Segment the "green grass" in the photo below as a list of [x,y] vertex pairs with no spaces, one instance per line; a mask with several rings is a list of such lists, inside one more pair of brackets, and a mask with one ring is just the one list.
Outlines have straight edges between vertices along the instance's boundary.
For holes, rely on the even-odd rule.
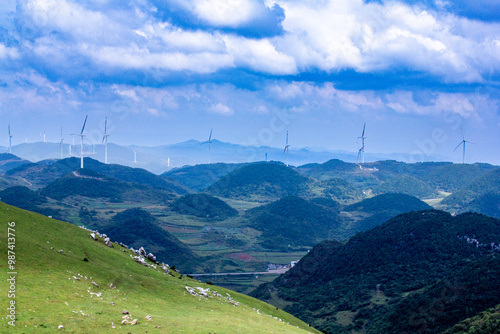
[[[76,333],[143,333],[147,332],[170,333],[292,333],[317,332],[299,320],[284,312],[250,297],[183,277],[174,272],[174,276],[169,276],[160,269],[148,268],[134,262],[130,257],[131,252],[115,244],[115,248],[109,248],[101,241],[93,241],[89,236],[89,232],[70,224],[25,211],[0,203],[0,242],[2,246],[0,268],[3,277],[7,277],[7,222],[15,222],[16,282],[16,327],[7,324],[6,308],[10,300],[7,295],[8,288],[6,279],[2,279],[0,285],[0,304],[3,312],[0,332],[19,333],[53,333],[58,331]],[[240,304],[235,307],[224,298],[203,298],[190,295],[186,290],[185,286],[209,288],[224,296],[228,293]],[[136,325],[120,325],[123,309],[129,311],[133,319],[139,319]],[[283,318],[284,322],[277,320],[272,317]],[[100,297],[90,293],[101,293]],[[60,325],[64,325],[63,329],[56,329]],[[117,289],[109,288],[112,283]],[[153,319],[145,320],[147,315]],[[255,309],[260,309],[260,314]]]

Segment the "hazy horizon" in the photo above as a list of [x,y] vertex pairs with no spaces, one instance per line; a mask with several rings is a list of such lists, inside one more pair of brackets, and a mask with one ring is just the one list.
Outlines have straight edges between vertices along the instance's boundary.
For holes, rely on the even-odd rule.
[[90,143],[100,144],[104,130],[104,119],[108,119],[109,144],[147,146],[171,145],[189,140],[206,141],[213,127],[213,139],[248,146],[284,147],[287,130],[291,148],[320,147],[330,151],[357,152],[361,146],[359,137],[366,122],[366,153],[383,154],[399,153],[427,158],[441,156],[452,162],[462,163],[461,147],[454,150],[464,137],[468,142],[465,163],[482,162],[500,165],[500,80],[500,3],[491,0],[450,2],[425,0],[388,1],[332,0],[322,1],[264,0],[128,1],[20,0],[4,4],[0,10],[0,146],[7,147],[9,124],[12,132],[12,144],[41,141],[44,133],[47,141],[59,143],[62,126],[64,142],[71,143],[71,134],[80,132],[85,116],[89,115],[85,132]]

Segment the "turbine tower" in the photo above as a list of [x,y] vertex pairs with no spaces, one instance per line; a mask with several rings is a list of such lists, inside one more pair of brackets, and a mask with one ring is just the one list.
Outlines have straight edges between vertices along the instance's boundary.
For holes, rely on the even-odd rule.
[[60,159],[63,159],[63,140],[64,142],[63,133],[63,129],[61,126],[61,130],[60,145]]
[[204,144],[208,143],[209,147],[209,164],[211,164],[211,149],[212,137],[212,133],[213,129],[211,127],[211,129],[208,141],[206,141],[200,144]]
[[104,163],[107,164],[108,164],[107,153],[107,142],[108,144],[107,136],[108,138],[109,134],[107,134],[107,116],[105,119],[105,129],[102,141],[104,143],[105,147],[105,159]]
[[286,137],[286,144],[284,148],[284,153],[286,153],[286,165],[288,168],[289,163],[288,154],[289,150],[289,146],[290,146],[288,143],[288,132],[287,130]]
[[80,168],[84,169],[84,150],[83,139],[85,136],[83,133],[85,128],[88,116],[87,114],[81,131],[80,134],[74,134],[72,135],[80,136],[81,145],[80,152],[81,167]]
[[361,157],[361,162],[363,165],[364,161],[364,153],[365,145],[364,141],[366,137],[364,136],[365,132],[366,123],[364,123],[362,134],[358,139],[362,139],[362,147],[360,148],[358,152],[358,156],[357,160],[359,161],[360,155]]
[[137,163],[137,153],[133,148],[132,150],[134,153],[134,163]]
[[465,144],[468,143],[472,143],[469,141],[465,140],[462,127],[461,129],[462,137],[462,141],[455,147],[454,152],[455,152],[457,148],[461,145],[463,145],[463,162],[461,163],[465,164],[465,149],[466,151]]
[[11,155],[12,151],[12,147],[11,143],[12,141],[12,137],[11,133],[10,124],[8,126],[9,143],[9,152]]

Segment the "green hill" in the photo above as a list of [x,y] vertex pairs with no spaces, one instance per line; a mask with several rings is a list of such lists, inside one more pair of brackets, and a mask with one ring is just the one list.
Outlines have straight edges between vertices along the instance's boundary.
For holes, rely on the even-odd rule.
[[475,179],[444,199],[441,203],[449,207],[463,207],[481,196],[491,193],[500,193],[500,168],[497,168],[486,173]]
[[232,164],[230,163],[215,163],[211,164],[202,164],[191,166],[186,166],[178,168],[175,168],[162,174],[161,176],[175,180],[192,190],[198,192],[208,188],[222,177],[239,168],[247,164],[244,163]]
[[431,209],[430,206],[417,198],[409,195],[396,193],[386,193],[369,198],[343,208],[342,215],[344,221],[340,228],[337,230],[337,234],[345,239],[350,237],[359,232],[365,231],[379,225],[400,214],[412,211]]
[[[442,333],[464,319],[466,319],[494,306],[500,301],[500,257],[491,256],[483,258],[450,271],[447,277],[419,292],[408,296],[402,301],[392,306],[382,306],[375,309],[371,314],[367,311],[358,313],[357,319],[359,328],[362,322],[369,333],[386,334],[412,333],[416,332],[435,333]],[[489,326],[484,324],[483,330],[471,328],[471,333],[483,333]],[[426,310],[433,310],[430,318]]]
[[207,194],[191,194],[179,198],[172,202],[170,206],[171,210],[184,215],[192,215],[203,218],[222,220],[238,215],[238,211],[219,199]]
[[[479,312],[500,303],[500,245],[500,220],[482,215],[469,213],[454,217],[442,211],[428,210],[402,214],[371,230],[357,234],[344,245],[329,241],[324,242],[314,248],[293,268],[271,283],[260,286],[252,295],[278,305],[287,305],[285,309],[321,330],[336,333],[346,333],[371,329],[370,324],[376,321],[384,328],[393,328],[406,330],[405,325],[412,324],[410,315],[421,316],[426,308],[419,308],[419,293],[424,293],[427,309],[432,308],[432,301],[443,296],[451,298],[450,293],[442,289],[446,284],[454,286],[461,283],[453,278],[463,278],[468,289],[460,289],[460,303],[446,306],[445,317],[428,328],[447,328],[470,316],[470,312]],[[376,286],[379,285],[381,297],[377,299]],[[492,242],[496,248],[492,250]],[[411,332],[419,332],[414,328]],[[432,330],[428,333],[438,333]]]
[[14,206],[27,210],[32,211],[48,216],[59,217],[60,215],[60,211],[56,209],[51,208],[44,206],[48,202],[47,198],[34,191],[33,191],[26,187],[20,186],[14,186],[6,189],[0,192],[0,201],[8,204]]
[[[0,303],[4,309],[0,333],[53,333],[58,331],[76,333],[224,333],[319,333],[302,322],[280,310],[247,296],[181,276],[173,270],[168,274],[158,265],[148,261],[148,267],[135,262],[132,252],[114,243],[112,248],[105,245],[100,237],[98,241],[90,239],[90,232],[72,225],[0,203],[0,245],[11,245],[17,261],[9,268],[6,256],[0,264],[0,269],[6,276],[8,272],[16,272],[14,285],[5,278],[0,281]],[[7,307],[15,302],[15,327],[9,324]],[[121,324],[127,311],[131,320],[137,319],[136,325]]]
[[0,173],[1,173],[5,172],[22,165],[30,163],[30,161],[20,158],[15,155],[7,153],[0,153]]
[[337,178],[333,178],[328,180],[320,182],[318,187],[323,188],[322,192],[322,196],[329,198],[341,203],[350,203],[362,200],[364,197],[362,191],[356,188],[347,181],[343,179]]
[[344,211],[362,211],[366,213],[379,213],[382,211],[394,211],[400,213],[418,210],[430,209],[430,206],[415,197],[409,195],[397,193],[388,193],[386,194],[378,195],[371,198],[365,199],[357,203],[345,207]]
[[[106,176],[128,182],[133,182],[148,186],[155,189],[183,195],[189,192],[186,188],[174,180],[159,176],[140,168],[135,168],[114,164],[105,164],[90,158],[84,158],[84,164],[85,168]],[[22,178],[32,184],[34,188],[41,188],[46,186],[57,179],[69,173],[80,169],[80,159],[76,158],[67,158],[62,160],[52,161],[46,163],[30,164],[23,165],[8,171],[6,175],[13,178]]]
[[459,190],[487,172],[495,168],[496,167],[486,164],[474,164],[452,164],[443,166],[430,173],[420,178],[435,188],[441,190],[448,192],[455,192]]
[[115,202],[121,202],[125,200],[130,200],[134,202],[139,202],[145,199],[152,199],[158,201],[165,201],[171,199],[172,195],[165,193],[137,183],[131,183],[108,177],[97,173],[88,169],[82,169],[70,173],[52,182],[40,191],[41,195],[58,200],[62,200],[71,196],[80,196],[92,198],[103,198]]
[[338,159],[332,159],[322,164],[308,164],[300,166],[298,169],[303,174],[321,181],[327,180],[333,178],[338,178],[346,173],[350,173],[359,170],[359,166],[353,163],[349,163]]
[[444,334],[467,334],[472,333],[491,334],[495,334],[500,332],[500,304],[495,307],[481,313],[471,318],[462,321],[450,329],[444,332]]
[[419,198],[424,199],[437,197],[439,194],[437,190],[436,190],[426,183],[414,177],[407,175],[398,175],[389,179],[374,187],[372,190],[374,194],[393,193],[400,193],[405,194]]
[[488,193],[475,199],[469,203],[466,207],[461,210],[463,212],[476,212],[484,214],[493,217],[500,218],[500,193]]
[[259,201],[275,200],[288,195],[305,196],[311,196],[310,189],[314,181],[300,174],[294,170],[281,164],[273,163],[256,163],[241,167],[228,174],[206,189],[207,192],[215,196],[237,199],[243,199]]
[[246,217],[252,221],[251,226],[263,233],[259,238],[263,246],[270,249],[286,249],[290,247],[313,246],[319,241],[328,238],[331,230],[338,227],[337,216],[336,212],[298,197],[294,196],[287,196],[275,202],[246,211]]
[[176,238],[159,226],[159,222],[149,213],[143,209],[135,208],[123,211],[114,216],[111,222],[101,227],[100,230],[114,240],[117,240],[124,243],[130,247],[137,249],[143,246],[155,255],[159,261],[171,264],[176,264],[183,270],[192,271],[192,267],[196,265],[199,261],[197,256],[192,251]]

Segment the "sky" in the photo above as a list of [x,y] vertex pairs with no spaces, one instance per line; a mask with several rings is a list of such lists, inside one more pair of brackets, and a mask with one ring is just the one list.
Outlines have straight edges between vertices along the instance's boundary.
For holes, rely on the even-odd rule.
[[33,0],[0,0],[0,146],[6,146],[10,124],[13,145],[41,140],[44,133],[47,141],[59,142],[62,133],[66,144],[72,140],[71,134],[79,133],[87,114],[86,141],[101,143],[106,117],[109,142],[125,145],[168,145],[192,139],[205,141],[213,128],[213,139],[244,145],[283,147],[288,130],[290,149],[319,148],[357,152],[361,145],[360,137],[365,123],[365,153],[405,153],[407,163],[437,158],[462,163],[461,141],[467,140],[465,161],[500,164],[500,3],[496,0],[441,0],[373,1],[351,0]]

